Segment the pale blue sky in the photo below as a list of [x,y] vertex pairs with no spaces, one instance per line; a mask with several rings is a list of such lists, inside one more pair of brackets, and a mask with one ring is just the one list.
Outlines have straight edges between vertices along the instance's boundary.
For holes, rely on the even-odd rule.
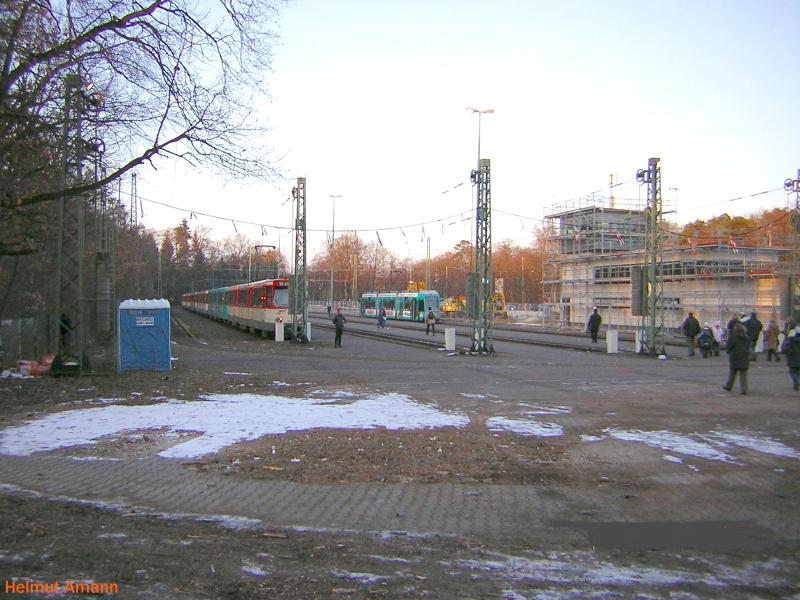
[[[331,194],[342,194],[336,205],[336,231],[358,229],[366,241],[376,240],[375,229],[409,225],[402,230],[380,232],[382,241],[400,256],[424,257],[423,235],[430,238],[435,255],[473,236],[469,222],[444,217],[470,211],[474,199],[468,177],[477,160],[477,117],[464,107],[494,108],[495,112],[482,118],[481,154],[492,161],[493,241],[509,238],[526,245],[548,206],[599,190],[606,194],[610,174],[629,182],[653,155],[662,159],[664,197],[677,200],[676,218],[680,223],[725,212],[739,214],[787,205],[783,191],[729,203],[727,199],[778,188],[800,168],[800,0],[678,2],[590,1],[527,2],[299,0],[283,12],[270,85],[271,99],[258,107],[273,129],[271,141],[288,181],[270,185],[226,186],[207,177],[184,178],[176,167],[141,173],[139,195],[201,211],[286,227],[291,223],[290,203],[284,203],[295,177],[307,176],[309,229],[331,228]],[[183,215],[145,204],[145,224],[157,228],[174,225]],[[616,196],[637,199],[646,195],[634,181],[615,189]],[[260,227],[236,226],[262,243],[278,243],[274,229],[262,238]],[[232,224],[199,218],[221,237],[233,233]],[[325,244],[325,233],[309,233],[312,255]],[[164,178],[178,178],[177,187],[164,182]],[[412,224],[434,220],[423,229]],[[290,243],[284,232],[280,245]]]

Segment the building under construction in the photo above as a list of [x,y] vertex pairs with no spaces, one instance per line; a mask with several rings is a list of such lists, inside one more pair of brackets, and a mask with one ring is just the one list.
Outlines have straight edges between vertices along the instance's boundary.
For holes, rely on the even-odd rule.
[[[647,216],[644,207],[633,201],[623,202],[594,197],[551,207],[545,217],[546,252],[544,270],[544,287],[547,300],[560,307],[561,325],[583,327],[593,307],[597,307],[606,325],[641,328],[646,307],[641,304],[647,290],[645,241]],[[678,329],[690,310],[702,322],[727,321],[735,312],[755,310],[765,318],[787,319],[790,308],[789,250],[779,247],[748,247],[729,238],[724,242],[698,245],[689,243],[688,239],[666,233],[658,275],[663,283],[663,321],[667,329]]]

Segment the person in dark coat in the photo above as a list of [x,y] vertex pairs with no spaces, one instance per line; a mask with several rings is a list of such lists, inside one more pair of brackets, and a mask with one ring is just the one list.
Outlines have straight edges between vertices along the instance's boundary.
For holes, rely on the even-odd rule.
[[757,360],[755,349],[756,343],[763,328],[763,324],[757,319],[756,313],[754,310],[745,324],[748,338],[750,341],[750,358],[753,362]]
[[429,308],[427,314],[425,318],[426,328],[426,337],[430,332],[435,336],[435,324],[436,320],[435,315],[432,309],[433,308]]
[[733,316],[729,321],[727,325],[727,331],[730,333],[737,322],[741,322],[746,316],[744,312],[739,312],[737,316]]
[[598,335],[602,319],[598,312],[598,308],[594,307],[593,312],[590,316],[587,322],[587,332],[590,333],[592,342],[597,343],[598,339]]
[[386,326],[386,322],[387,318],[385,309],[381,308],[378,318],[378,326],[379,328],[383,328]]
[[707,358],[713,354],[715,343],[715,339],[710,324],[706,323],[703,329],[697,338],[697,344],[702,354],[703,358]]
[[726,350],[729,356],[729,363],[730,367],[728,380],[723,387],[726,391],[731,391],[738,373],[739,377],[740,393],[744,395],[748,394],[747,373],[750,362],[750,344],[745,327],[742,323],[736,323],[733,328],[729,336],[726,346]]
[[786,338],[783,343],[781,349],[785,356],[793,386],[794,391],[800,390],[800,328],[792,328],[787,331]]
[[689,312],[682,325],[682,331],[686,339],[688,350],[689,351],[688,356],[695,356],[694,346],[695,344],[695,339],[701,331],[701,328],[698,320],[694,316],[692,312]]
[[334,347],[341,347],[341,341],[342,335],[344,328],[344,323],[347,322],[344,316],[342,315],[341,308],[337,308],[336,314],[332,320],[335,327],[335,338]]

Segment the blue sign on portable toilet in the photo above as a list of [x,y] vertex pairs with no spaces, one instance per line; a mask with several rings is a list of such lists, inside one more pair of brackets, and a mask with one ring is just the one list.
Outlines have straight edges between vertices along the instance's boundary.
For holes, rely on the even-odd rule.
[[118,311],[118,372],[133,370],[171,371],[170,303],[165,299],[153,299],[151,300],[126,300],[120,303]]

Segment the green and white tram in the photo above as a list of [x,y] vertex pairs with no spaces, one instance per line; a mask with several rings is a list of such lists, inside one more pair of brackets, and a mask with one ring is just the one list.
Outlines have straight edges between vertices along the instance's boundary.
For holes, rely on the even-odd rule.
[[439,310],[440,304],[440,296],[436,290],[425,290],[421,291],[391,292],[371,292],[363,293],[360,302],[360,317],[377,318],[383,309],[385,311],[387,319],[404,320],[423,322],[428,311],[432,309],[438,321],[440,314]]

